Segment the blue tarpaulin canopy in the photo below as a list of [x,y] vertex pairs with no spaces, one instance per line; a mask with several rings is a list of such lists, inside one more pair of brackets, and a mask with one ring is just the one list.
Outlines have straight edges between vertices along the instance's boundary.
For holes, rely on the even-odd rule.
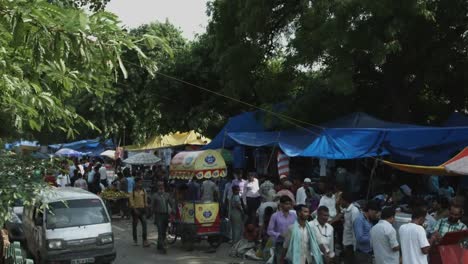
[[257,119],[256,112],[247,112],[230,118],[228,122],[216,136],[211,140],[210,144],[206,145],[203,149],[231,148],[237,144],[234,140],[225,135],[229,132],[255,132],[266,131],[265,126]]
[[[267,131],[259,124],[252,124],[256,115],[246,113],[231,119],[216,138],[218,141],[208,145],[207,148],[220,148],[223,141],[230,143],[223,146],[228,148],[234,144],[257,147],[264,146],[278,146],[287,155],[293,157],[297,156],[333,159],[350,159],[389,155],[400,161],[417,163],[426,165],[439,164],[449,158],[456,152],[468,145],[468,126],[452,127],[436,127],[420,126],[389,122],[378,119],[364,113],[357,113],[323,124],[318,128],[312,128],[281,131]],[[244,127],[242,120],[248,116],[248,126]]]
[[74,150],[92,156],[99,156],[100,153],[107,149],[114,149],[115,147],[112,140],[110,139],[102,142],[100,138],[92,139],[83,140],[67,143],[49,145],[48,147],[54,150],[65,148]]

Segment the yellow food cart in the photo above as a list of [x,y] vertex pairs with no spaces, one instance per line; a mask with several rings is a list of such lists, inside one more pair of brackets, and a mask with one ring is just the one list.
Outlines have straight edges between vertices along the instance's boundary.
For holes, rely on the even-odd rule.
[[[195,239],[207,239],[210,244],[214,247],[218,247],[221,241],[219,203],[212,201],[211,202],[178,200],[175,221],[171,223],[169,230],[170,235],[173,239],[168,242],[176,242],[177,236],[181,236],[183,243]],[[188,181],[195,178],[199,180],[206,179],[225,177],[227,173],[225,161],[219,152],[214,150],[206,150],[204,151],[187,151],[178,153],[172,158],[170,166],[170,178],[176,180],[184,180]]]

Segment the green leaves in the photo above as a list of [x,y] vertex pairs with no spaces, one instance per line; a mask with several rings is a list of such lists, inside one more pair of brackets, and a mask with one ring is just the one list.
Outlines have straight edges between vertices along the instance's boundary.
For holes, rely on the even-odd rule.
[[[141,59],[138,63],[152,74],[156,68],[154,62],[149,61],[141,50],[135,45],[136,41],[118,26],[118,19],[115,15],[105,12],[90,13],[74,7],[73,2],[51,3],[45,0],[28,1],[20,0],[16,1],[0,1],[0,8],[2,15],[0,22],[0,73],[2,77],[0,84],[0,106],[7,111],[3,114],[12,116],[10,124],[21,133],[28,130],[39,131],[44,128],[51,129],[65,126],[68,136],[76,135],[75,125],[91,125],[87,120],[77,115],[74,108],[67,103],[86,93],[95,97],[103,97],[109,92],[120,75],[127,77],[128,73],[121,56],[125,50],[135,50]],[[97,1],[90,1],[92,5],[99,6]],[[155,46],[158,38],[153,39]],[[105,0],[99,2],[105,4]],[[115,65],[119,65],[116,70]]]
[[[205,38],[213,40],[212,51],[202,60],[202,64],[212,63],[218,83],[214,85],[221,92],[256,105],[275,105],[281,97],[283,102],[290,102],[291,115],[311,123],[316,123],[355,111],[365,111],[386,119],[407,122],[414,121],[424,123],[435,120],[454,110],[464,111],[468,105],[466,88],[468,84],[466,77],[462,77],[468,68],[468,45],[466,15],[468,11],[468,2],[463,0],[444,1],[420,0],[394,1],[390,0],[341,0],[287,1],[282,0],[268,1],[217,1],[210,3],[211,20]],[[240,110],[238,105],[228,103],[217,109],[225,110],[228,117]],[[283,61],[283,66],[277,70],[271,68],[270,61]],[[210,108],[217,102],[208,100],[197,104]]]
[[39,160],[26,157],[22,157],[12,156],[2,152],[0,155],[0,184],[1,188],[0,193],[0,201],[2,206],[0,206],[0,225],[2,226],[10,216],[9,208],[11,208],[16,200],[20,200],[24,202],[25,205],[32,204],[39,193],[47,186],[43,180],[43,175],[46,173],[54,173],[59,167],[58,161],[56,162],[45,160]]

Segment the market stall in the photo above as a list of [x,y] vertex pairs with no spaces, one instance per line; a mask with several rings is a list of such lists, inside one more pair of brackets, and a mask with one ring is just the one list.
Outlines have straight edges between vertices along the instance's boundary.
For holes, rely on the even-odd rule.
[[101,193],[101,197],[105,203],[108,210],[111,216],[120,212],[123,208],[123,204],[124,204],[128,203],[128,199],[129,197],[128,193],[123,192],[118,190],[112,187],[105,190]]
[[[214,201],[205,202],[199,201],[194,201],[178,200],[176,216],[172,231],[175,239],[180,235],[183,243],[195,239],[207,239],[210,244],[214,247],[219,246],[221,237],[220,234],[220,228],[219,203]],[[227,173],[225,162],[219,151],[209,150],[204,151],[181,152],[174,156],[170,165],[170,178],[176,180],[188,181],[195,178],[200,180],[205,179],[225,177]]]

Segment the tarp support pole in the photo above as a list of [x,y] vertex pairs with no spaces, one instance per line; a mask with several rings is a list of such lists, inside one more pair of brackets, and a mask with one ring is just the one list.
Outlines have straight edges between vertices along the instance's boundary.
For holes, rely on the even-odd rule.
[[[273,156],[275,152],[277,144],[275,144],[272,149],[270,157],[267,164],[267,169],[269,169],[271,162],[273,158]],[[280,133],[282,132],[278,132],[277,141],[279,145],[279,143]]]

